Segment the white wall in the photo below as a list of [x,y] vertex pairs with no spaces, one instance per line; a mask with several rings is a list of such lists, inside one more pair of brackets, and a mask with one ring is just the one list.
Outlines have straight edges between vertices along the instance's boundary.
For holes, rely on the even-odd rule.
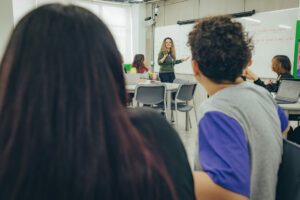
[[145,54],[146,52],[146,29],[144,20],[146,16],[146,8],[145,4],[134,4],[132,7],[132,27],[133,33],[132,31],[133,45],[133,55],[138,54]]
[[0,3],[0,60],[1,60],[3,53],[7,44],[7,39],[8,39],[13,28],[13,14],[12,1],[10,0],[1,0]]
[[[159,6],[159,17],[158,15],[156,26],[163,26],[176,24],[180,20],[197,19],[206,16],[229,14],[252,10],[254,9],[258,12],[262,12],[282,9],[299,7],[299,0],[168,0],[164,1],[161,1],[156,4]],[[146,57],[151,58],[151,34],[150,28],[146,28]],[[152,11],[151,4],[147,4],[146,9],[146,17],[151,16]],[[147,61],[147,64],[150,65],[150,61]],[[300,18],[300,12],[299,14],[299,20]]]

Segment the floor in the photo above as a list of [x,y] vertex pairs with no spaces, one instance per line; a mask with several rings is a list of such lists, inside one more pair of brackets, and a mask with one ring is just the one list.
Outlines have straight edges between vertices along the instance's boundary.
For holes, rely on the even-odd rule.
[[171,125],[177,130],[177,131],[183,143],[188,156],[189,162],[192,169],[194,165],[195,148],[195,144],[197,140],[197,131],[198,131],[197,127],[198,121],[196,124],[195,118],[193,110],[190,114],[192,126],[187,132],[185,129],[185,113],[178,113],[178,119],[179,125],[178,123],[178,128],[176,128],[176,124]]

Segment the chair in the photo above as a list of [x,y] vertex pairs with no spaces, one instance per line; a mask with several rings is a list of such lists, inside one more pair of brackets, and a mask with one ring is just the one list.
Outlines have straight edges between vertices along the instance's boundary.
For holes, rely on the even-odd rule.
[[[148,85],[144,84],[138,84],[135,91],[135,98],[138,104],[140,103],[143,104],[151,105],[151,107],[161,112],[163,112],[167,115],[166,112],[164,112],[166,110],[166,100],[165,102],[166,94],[166,87],[164,84],[156,85],[152,84]],[[157,104],[158,104],[161,103],[163,104],[163,107],[158,107],[154,105]]]
[[177,79],[174,79],[173,83],[182,84],[189,83],[189,80],[176,78]]
[[300,198],[300,161],[299,157],[300,153],[300,146],[284,139],[283,142],[283,152],[282,161],[279,169],[276,193],[276,200],[299,200]]
[[[172,102],[171,108],[176,111],[176,125],[178,128],[178,111],[187,113],[186,114],[186,128],[185,128],[188,132],[189,128],[188,127],[190,126],[191,128],[191,122],[190,118],[189,113],[193,108],[194,110],[196,123],[197,121],[197,116],[195,107],[194,96],[197,84],[198,83],[185,83],[180,85],[176,94],[175,98],[175,102]],[[193,106],[189,105],[189,101],[193,100]]]

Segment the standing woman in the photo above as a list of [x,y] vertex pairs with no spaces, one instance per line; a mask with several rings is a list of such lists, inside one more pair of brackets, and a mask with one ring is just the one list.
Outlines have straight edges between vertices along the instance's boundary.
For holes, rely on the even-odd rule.
[[178,64],[189,59],[189,57],[184,58],[179,60],[176,60],[176,56],[175,47],[173,41],[170,37],[168,37],[164,39],[162,44],[161,49],[158,56],[158,64],[160,65],[159,76],[161,82],[173,82],[174,78],[175,80],[174,65],[177,64]]

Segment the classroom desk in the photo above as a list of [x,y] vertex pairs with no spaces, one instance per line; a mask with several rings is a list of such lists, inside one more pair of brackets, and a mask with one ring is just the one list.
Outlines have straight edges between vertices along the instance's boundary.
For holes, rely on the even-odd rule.
[[[163,83],[166,87],[166,92],[167,94],[166,99],[167,109],[166,107],[167,119],[170,123],[171,121],[171,105],[172,99],[171,95],[172,93],[177,91],[178,90],[179,84],[173,83]],[[128,93],[135,93],[135,89],[137,85],[126,85],[126,90],[127,88]],[[143,84],[142,82],[141,84]]]
[[299,102],[292,104],[279,104],[279,105],[283,110],[288,117],[291,115],[300,115],[300,97],[298,101]]

